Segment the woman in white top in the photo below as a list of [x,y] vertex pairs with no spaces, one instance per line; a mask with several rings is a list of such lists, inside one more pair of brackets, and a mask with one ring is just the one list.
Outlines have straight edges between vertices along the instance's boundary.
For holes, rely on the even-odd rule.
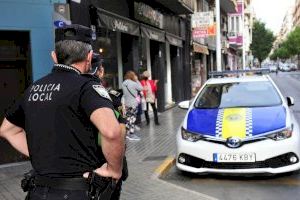
[[136,117],[137,117],[137,107],[141,100],[139,95],[138,95],[143,89],[143,87],[138,80],[137,76],[136,75],[133,71],[128,71],[125,75],[124,80],[125,78],[125,80],[122,85],[124,102],[125,106],[126,114],[126,118],[128,122],[127,125],[127,138],[130,140],[141,140],[138,136],[134,134]]

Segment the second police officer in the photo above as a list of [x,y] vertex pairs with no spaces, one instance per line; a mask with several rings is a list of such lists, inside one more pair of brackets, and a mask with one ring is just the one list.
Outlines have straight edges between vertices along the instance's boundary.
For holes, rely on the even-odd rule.
[[[91,42],[92,38],[90,29],[79,25],[72,25],[56,29],[55,50],[52,55],[55,64],[51,73],[35,82],[25,91],[23,98],[6,112],[6,116],[0,128],[0,136],[4,137],[18,151],[29,157],[33,168],[35,172],[34,179],[28,178],[29,184],[25,185],[25,189],[30,189],[26,198],[30,200],[49,199],[70,199],[74,200],[107,199],[115,185],[122,175],[122,162],[124,154],[125,136],[115,116],[111,99],[105,89],[97,82],[88,77],[81,75],[89,71],[91,66],[92,52]],[[101,133],[101,149],[97,143],[98,133]],[[89,185],[83,177],[84,173],[85,178],[89,177]]]

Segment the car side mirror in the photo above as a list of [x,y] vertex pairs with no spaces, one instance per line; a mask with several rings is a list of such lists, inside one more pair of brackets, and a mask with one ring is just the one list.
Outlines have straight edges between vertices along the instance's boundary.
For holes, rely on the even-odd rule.
[[183,101],[178,104],[178,107],[182,109],[188,110],[190,105],[190,101],[186,100],[188,101]]
[[294,104],[294,98],[292,97],[287,97],[287,100],[288,106],[293,106]]

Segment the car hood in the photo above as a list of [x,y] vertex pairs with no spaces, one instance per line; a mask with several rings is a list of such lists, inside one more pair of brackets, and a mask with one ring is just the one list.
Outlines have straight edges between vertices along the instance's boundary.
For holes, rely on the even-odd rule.
[[236,108],[214,109],[192,109],[189,113],[187,117],[187,130],[194,133],[217,137],[226,139],[230,137],[236,137],[243,138],[255,136],[268,132],[286,127],[286,112],[285,107],[281,106],[274,106],[272,107],[265,107],[243,108]]

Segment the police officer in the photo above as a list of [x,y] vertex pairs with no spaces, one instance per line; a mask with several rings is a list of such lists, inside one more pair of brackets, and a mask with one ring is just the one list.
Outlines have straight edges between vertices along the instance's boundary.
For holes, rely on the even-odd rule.
[[[127,121],[125,118],[122,106],[121,100],[122,94],[119,92],[110,88],[107,88],[109,95],[112,100],[115,114],[124,132],[125,130],[126,132],[126,125]],[[104,74],[105,74],[105,70],[102,64],[103,60],[101,59],[101,55],[96,53],[93,53],[92,62],[92,68],[89,74],[91,78],[100,83],[103,84]],[[126,180],[128,176],[128,172],[127,163],[126,157],[124,157],[123,164],[122,176],[115,189],[111,196],[111,200],[119,200],[122,187],[122,181]],[[98,144],[101,145],[101,139]]]
[[[81,200],[90,199],[87,192],[90,187],[83,177],[87,178],[90,172],[95,171],[92,174],[105,179],[117,181],[122,177],[122,162],[124,154],[124,144],[125,137],[115,116],[111,100],[105,89],[98,83],[89,78],[81,75],[90,70],[92,57],[91,36],[91,29],[78,25],[71,25],[56,30],[56,37],[55,52],[52,52],[52,58],[59,64],[55,64],[51,73],[32,84],[25,92],[23,98],[6,112],[6,116],[0,128],[0,136],[4,137],[16,150],[29,157],[36,174],[27,197],[31,200],[48,199],[64,199]],[[98,146],[97,141],[98,133],[101,133],[102,145]]]

